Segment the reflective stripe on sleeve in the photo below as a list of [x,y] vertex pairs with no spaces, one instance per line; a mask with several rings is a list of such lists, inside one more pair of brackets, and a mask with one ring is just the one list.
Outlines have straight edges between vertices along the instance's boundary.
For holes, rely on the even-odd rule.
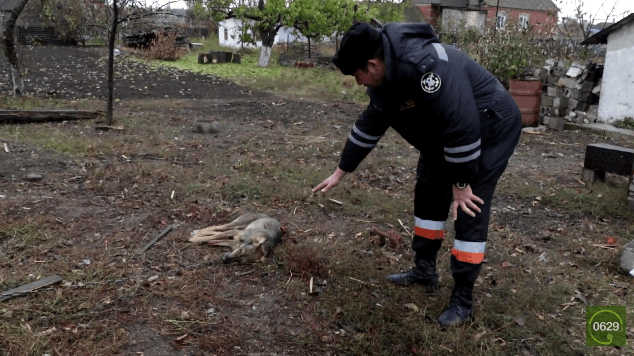
[[433,43],[433,45],[437,52],[439,59],[446,61],[448,61],[448,57],[446,52],[442,45],[438,43]]
[[415,219],[415,235],[423,237],[429,239],[444,239],[444,233],[446,222],[444,221],[438,221],[424,220],[417,217]]
[[368,148],[372,148],[376,146],[376,143],[371,144],[367,143],[364,143],[359,141],[352,136],[352,134],[350,134],[348,138],[350,141],[357,145],[361,147]]
[[448,162],[455,163],[462,163],[470,161],[475,159],[479,157],[481,153],[480,149],[473,154],[465,157],[456,158],[452,157],[448,157],[447,155],[444,156],[446,161]]
[[454,246],[452,250],[452,255],[459,261],[474,264],[479,264],[483,262],[486,242],[471,242],[459,240],[455,239],[454,242]]
[[476,142],[468,145],[448,148],[449,147],[444,147],[444,152],[449,153],[460,153],[469,151],[474,149],[480,146],[481,144],[481,139],[480,139]]
[[381,137],[382,136],[374,136],[368,135],[359,130],[356,125],[354,125],[352,130],[358,135],[363,138],[369,140],[374,140],[378,141]]

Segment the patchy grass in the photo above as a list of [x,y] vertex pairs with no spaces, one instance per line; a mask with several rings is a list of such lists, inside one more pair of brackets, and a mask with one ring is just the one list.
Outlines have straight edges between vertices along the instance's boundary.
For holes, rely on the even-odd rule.
[[[274,50],[268,68],[258,67],[259,51],[251,53],[244,54],[240,65],[229,63],[200,65],[197,60],[198,53],[191,53],[183,58],[176,61],[154,61],[150,63],[162,66],[169,66],[197,73],[203,73],[218,76],[252,88],[296,98],[310,98],[320,100],[340,100],[365,103],[367,99],[364,87],[356,85],[353,77],[343,75],[338,71],[321,67],[301,69],[280,66],[277,60],[279,54]],[[209,40],[204,41],[204,51],[235,51],[235,49],[219,46],[215,40]]]
[[634,130],[634,118],[628,117],[626,118],[618,121],[614,123],[614,126],[620,128],[632,130]]

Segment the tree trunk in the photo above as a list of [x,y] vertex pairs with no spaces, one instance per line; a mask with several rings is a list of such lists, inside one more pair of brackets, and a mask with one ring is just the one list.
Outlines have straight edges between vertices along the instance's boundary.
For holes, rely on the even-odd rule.
[[268,67],[271,55],[272,49],[272,47],[262,45],[261,49],[260,56],[257,67]]
[[28,2],[28,0],[21,0],[13,10],[6,23],[4,31],[5,43],[4,48],[5,54],[9,62],[13,86],[13,96],[20,96],[24,95],[24,86],[22,78],[21,79],[19,64],[16,51],[15,49],[14,34],[15,25],[19,16]]
[[107,125],[113,125],[114,123],[113,111],[114,89],[113,77],[114,69],[113,71],[114,63],[114,51],[117,27],[118,25],[118,10],[119,12],[118,4],[118,0],[114,0],[112,4],[113,12],[113,16],[108,41],[108,48],[109,54],[107,72],[107,83],[108,87],[107,106],[106,115]]
[[262,46],[258,63],[257,67],[268,67],[274,41],[277,30],[270,28],[258,29],[262,39]]

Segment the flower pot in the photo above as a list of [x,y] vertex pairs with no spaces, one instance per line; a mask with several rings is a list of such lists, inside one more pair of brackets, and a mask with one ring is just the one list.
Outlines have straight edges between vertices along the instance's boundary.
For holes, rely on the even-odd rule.
[[542,80],[510,80],[509,84],[509,92],[516,102],[520,110],[522,117],[522,127],[531,127],[538,126],[539,122],[541,96],[542,92]]

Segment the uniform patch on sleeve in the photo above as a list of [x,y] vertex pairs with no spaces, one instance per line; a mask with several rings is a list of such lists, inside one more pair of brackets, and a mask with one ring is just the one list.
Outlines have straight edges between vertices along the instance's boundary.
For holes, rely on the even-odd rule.
[[427,72],[421,79],[421,88],[427,93],[434,93],[440,89],[441,85],[441,78],[436,74],[432,72]]

